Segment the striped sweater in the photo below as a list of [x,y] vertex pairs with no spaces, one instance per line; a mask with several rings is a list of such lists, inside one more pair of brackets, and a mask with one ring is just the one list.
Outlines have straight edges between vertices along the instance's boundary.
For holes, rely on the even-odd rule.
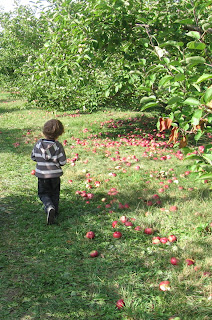
[[32,150],[31,159],[37,163],[36,165],[35,174],[38,178],[55,178],[60,176],[64,173],[60,167],[66,164],[66,155],[64,149],[62,145],[59,141],[56,141],[44,139],[39,139]]

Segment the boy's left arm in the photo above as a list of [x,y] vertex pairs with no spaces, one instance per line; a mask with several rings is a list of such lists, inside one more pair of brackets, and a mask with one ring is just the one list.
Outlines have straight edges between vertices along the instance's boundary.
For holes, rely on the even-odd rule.
[[33,148],[31,155],[31,159],[34,161],[36,161],[34,149]]
[[60,152],[58,157],[58,161],[61,166],[65,165],[67,161],[66,158],[65,150],[64,149],[62,145],[60,147]]

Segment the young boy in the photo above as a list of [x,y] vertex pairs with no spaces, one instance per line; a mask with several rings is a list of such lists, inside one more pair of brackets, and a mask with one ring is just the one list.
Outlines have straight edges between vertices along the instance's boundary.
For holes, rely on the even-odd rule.
[[61,143],[57,141],[58,137],[64,133],[64,128],[62,123],[59,120],[53,119],[45,122],[43,129],[43,133],[45,138],[38,140],[34,147],[32,151],[31,158],[34,161],[36,161],[36,167],[35,174],[38,179],[38,195],[40,199],[44,205],[45,211],[47,214],[47,224],[53,224],[55,217],[58,213],[59,200],[60,194],[60,177],[63,173],[61,166],[66,165],[66,155],[63,147]]

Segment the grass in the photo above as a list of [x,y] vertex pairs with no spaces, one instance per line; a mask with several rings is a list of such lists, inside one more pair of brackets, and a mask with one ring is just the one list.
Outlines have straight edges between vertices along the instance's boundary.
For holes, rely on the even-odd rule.
[[[212,318],[211,299],[212,295],[211,280],[211,246],[212,242],[210,225],[212,203],[209,185],[192,179],[192,175],[184,175],[189,163],[176,157],[177,149],[161,146],[151,147],[139,145],[143,136],[157,138],[157,142],[167,142],[166,136],[156,137],[155,126],[157,119],[137,112],[118,112],[111,110],[94,114],[78,114],[50,112],[30,107],[23,101],[13,101],[9,94],[3,92],[0,97],[0,137],[1,177],[0,186],[1,194],[0,219],[1,237],[0,246],[1,252],[0,269],[1,273],[0,292],[0,319],[9,320],[65,319],[142,320],[167,320],[172,316],[177,316],[182,320],[208,320]],[[30,158],[31,151],[36,140],[41,137],[41,129],[45,121],[56,116],[64,123],[66,132],[59,140],[67,140],[65,148],[69,162],[64,168],[61,191],[60,214],[56,225],[46,226],[46,218],[40,202],[37,197],[37,179],[30,173],[35,164]],[[175,234],[178,239],[176,243],[152,245],[152,235],[147,235],[142,231],[147,227],[154,227],[155,235],[160,237]],[[110,225],[124,215],[133,220],[134,228],[127,228],[120,221],[115,229]],[[171,290],[164,292],[159,290],[159,283],[164,280],[170,280]],[[93,199],[85,201],[76,191],[85,191],[94,195]],[[118,310],[115,303],[119,299],[125,300],[125,307]],[[84,236],[90,230],[95,231],[95,238],[90,240]],[[114,230],[122,231],[122,239],[113,239]],[[179,265],[173,266],[169,261],[172,256],[179,258]],[[90,258],[89,254],[93,249],[99,252],[98,258]],[[155,204],[154,193],[160,196],[161,204]],[[185,260],[190,258],[196,263],[188,267]],[[169,186],[162,194],[157,191],[165,185]],[[164,161],[159,160],[164,154],[172,157]],[[117,193],[113,195],[107,194],[112,188],[116,188]],[[178,207],[177,211],[168,210],[174,205]],[[134,226],[141,226],[141,231],[135,231]],[[78,154],[79,158],[76,162],[71,161]],[[100,182],[99,188],[95,186],[95,180]],[[152,206],[147,205],[149,200],[154,201]],[[184,190],[179,190],[178,186],[183,186]],[[134,170],[139,165],[141,170]]]

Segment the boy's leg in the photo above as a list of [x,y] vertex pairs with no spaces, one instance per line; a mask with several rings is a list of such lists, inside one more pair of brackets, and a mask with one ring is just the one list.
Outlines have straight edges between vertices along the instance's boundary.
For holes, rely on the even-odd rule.
[[51,199],[53,204],[55,208],[55,214],[58,215],[59,204],[60,192],[60,177],[56,177],[58,178],[52,178],[51,180],[51,184],[52,188],[50,189],[52,190],[51,195]]
[[47,208],[50,206],[53,206],[53,203],[51,199],[51,179],[46,179],[38,178],[38,195],[40,199],[43,203],[44,204],[45,212],[47,212]]
[[38,194],[41,201],[42,201],[44,205],[45,211],[47,214],[47,222],[48,224],[52,224],[54,221],[55,213],[55,209],[54,204],[52,201],[51,196],[52,188],[51,183],[51,179],[46,179],[38,178]]

